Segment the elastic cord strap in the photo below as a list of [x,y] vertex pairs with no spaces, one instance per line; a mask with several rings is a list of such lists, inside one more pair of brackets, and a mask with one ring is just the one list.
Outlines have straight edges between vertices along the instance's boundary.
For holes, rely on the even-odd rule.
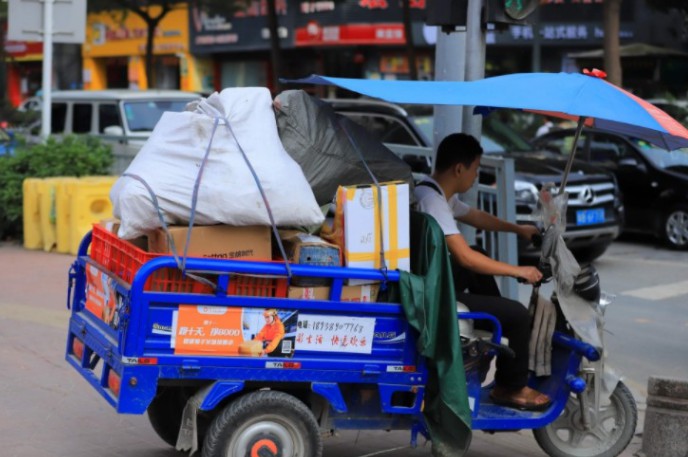
[[[153,190],[145,180],[139,176],[131,173],[123,173],[122,176],[131,178],[136,180],[143,184],[151,197],[151,201],[155,209],[167,239],[177,266],[182,272],[182,274],[211,287],[216,291],[218,286],[214,283],[206,278],[185,271],[185,259],[180,259],[174,239],[172,237],[164,217],[155,193]],[[187,247],[189,243],[189,239],[187,236]],[[185,256],[186,254],[186,246],[185,248]]]
[[225,117],[224,122],[233,138],[234,138],[245,162],[251,173],[258,188],[266,208],[273,232],[278,244],[280,252],[284,260],[288,278],[291,279],[292,275],[287,255],[282,242],[280,238],[270,205],[264,190],[256,173],[253,167],[241,145],[238,138],[234,133],[229,121]]
[[385,277],[385,280],[387,277],[387,265],[385,260],[384,247],[384,229],[383,224],[384,220],[382,216],[382,191],[379,183],[366,161],[361,150],[355,140],[342,122],[340,117],[338,124],[344,132],[358,154],[360,159],[378,191],[377,196],[378,209],[376,215],[379,221],[380,251],[379,253],[381,261],[381,271]]

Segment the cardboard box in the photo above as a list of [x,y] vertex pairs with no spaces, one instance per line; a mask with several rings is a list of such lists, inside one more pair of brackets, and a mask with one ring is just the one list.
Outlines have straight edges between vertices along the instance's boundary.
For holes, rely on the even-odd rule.
[[[379,291],[379,284],[364,284],[366,285],[344,286],[342,287],[341,301],[346,302],[376,302]],[[288,298],[306,299],[313,300],[329,300],[330,291],[330,287],[305,287],[289,286]]]
[[[341,251],[339,246],[330,243],[317,236],[294,230],[281,230],[279,234],[289,262],[302,265],[325,266],[342,266]],[[299,286],[326,286],[330,284],[330,278],[307,277],[295,276],[292,279],[292,284]],[[275,245],[273,255],[274,259],[282,256]]]
[[[381,183],[379,188],[372,185],[339,187],[337,195],[337,210],[343,217],[343,237],[345,266],[361,268],[382,268],[382,261],[380,251],[383,247],[385,266],[391,270],[410,270],[409,201],[409,185],[402,182]],[[360,284],[361,280],[351,280],[348,284]]]
[[[115,218],[109,218],[103,219],[98,224],[108,231],[118,236],[118,231],[120,227],[121,223],[119,219]],[[138,248],[148,252],[148,237],[144,236],[142,236],[132,239],[126,240]]]
[[328,242],[317,236],[294,230],[280,230],[279,234],[289,261],[293,263],[307,265],[342,266],[340,246]]
[[[271,260],[272,249],[270,228],[265,226],[240,226],[214,225],[212,226],[194,226],[192,232],[187,256],[223,259],[240,259]],[[164,229],[160,228],[150,233],[148,237],[149,252],[160,253],[168,253],[172,252]],[[172,226],[168,228],[179,256],[183,255],[186,244],[188,228],[187,226]]]

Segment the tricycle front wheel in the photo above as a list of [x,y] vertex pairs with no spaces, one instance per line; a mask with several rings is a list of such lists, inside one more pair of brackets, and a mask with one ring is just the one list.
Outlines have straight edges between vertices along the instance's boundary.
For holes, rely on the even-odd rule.
[[306,405],[298,399],[288,394],[278,391],[262,390],[248,394],[229,404],[214,420],[206,436],[203,448],[203,457],[283,456],[298,457],[322,457],[322,443],[318,425],[313,415]]
[[[637,410],[635,401],[630,390],[620,381],[611,396],[609,405],[603,406],[597,415],[591,412],[592,424],[587,429],[582,425],[580,403],[576,395],[571,395],[563,412],[554,422],[542,428],[533,431],[536,440],[542,449],[551,457],[616,457],[627,447],[634,434],[637,422]],[[590,405],[593,401],[593,396],[591,390],[583,394],[588,396]]]

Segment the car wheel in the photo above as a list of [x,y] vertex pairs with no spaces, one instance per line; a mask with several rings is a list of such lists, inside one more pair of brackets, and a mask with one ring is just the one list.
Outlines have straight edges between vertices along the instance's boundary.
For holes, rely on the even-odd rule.
[[662,231],[661,236],[665,244],[674,249],[683,250],[688,249],[688,206],[683,205],[679,205],[673,207],[666,213],[661,227]]
[[577,248],[571,251],[576,259],[579,263],[589,263],[598,258],[605,252],[611,243],[600,243],[594,245],[588,246],[584,248]]

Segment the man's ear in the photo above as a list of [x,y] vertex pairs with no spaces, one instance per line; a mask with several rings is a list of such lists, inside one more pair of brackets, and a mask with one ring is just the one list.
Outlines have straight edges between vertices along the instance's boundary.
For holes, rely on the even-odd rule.
[[465,172],[465,166],[461,163],[456,163],[453,168],[454,172],[457,177],[461,175],[464,170]]

